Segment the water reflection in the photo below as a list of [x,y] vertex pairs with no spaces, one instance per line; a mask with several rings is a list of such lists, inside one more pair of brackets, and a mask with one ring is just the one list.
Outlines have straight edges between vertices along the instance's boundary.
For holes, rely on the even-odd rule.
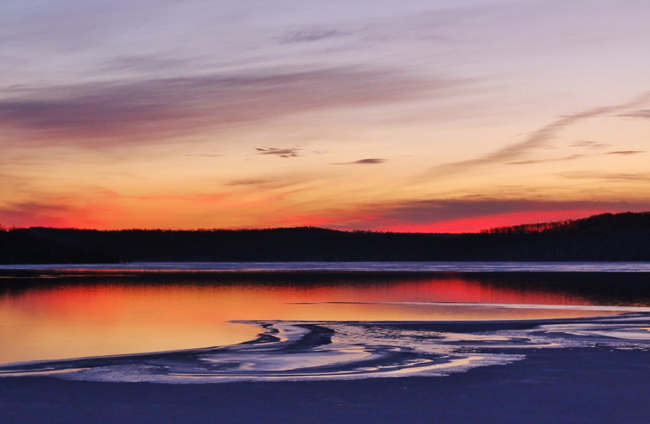
[[[348,321],[405,321],[515,319],[593,316],[595,311],[533,309],[507,309],[481,306],[372,304],[383,302],[452,302],[563,305],[617,305],[650,306],[646,293],[647,281],[645,275],[600,277],[596,275],[525,275],[401,274],[263,273],[176,273],[108,274],[99,272],[67,275],[52,273],[39,278],[34,274],[6,276],[0,280],[0,363],[171,350],[233,344],[253,339],[259,330],[253,327],[229,322],[235,320]],[[325,302],[353,302],[346,304],[329,304]]]

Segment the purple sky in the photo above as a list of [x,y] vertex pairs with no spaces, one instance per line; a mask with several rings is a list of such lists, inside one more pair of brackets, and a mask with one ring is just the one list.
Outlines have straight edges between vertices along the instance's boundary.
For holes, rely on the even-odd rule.
[[650,209],[650,172],[647,165],[650,146],[650,2],[638,0],[604,1],[344,1],[310,2],[286,1],[21,1],[0,2],[0,225],[104,228],[244,228],[313,225],[335,228],[416,231],[470,231],[492,226],[580,217],[599,212]]

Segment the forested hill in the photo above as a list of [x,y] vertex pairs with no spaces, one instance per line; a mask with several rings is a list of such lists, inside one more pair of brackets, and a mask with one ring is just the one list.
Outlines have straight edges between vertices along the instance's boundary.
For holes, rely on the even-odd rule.
[[605,214],[579,220],[498,228],[475,234],[432,234],[410,233],[347,232],[309,227],[256,230],[202,230],[192,231],[136,230],[107,231],[45,228],[7,229],[0,230],[0,263],[9,264],[40,263],[100,263],[146,261],[650,261],[650,212],[640,213]]
[[499,234],[525,234],[542,232],[546,233],[555,232],[565,232],[574,234],[601,233],[611,231],[650,231],[650,212],[634,213],[625,213],[613,214],[609,213],[597,215],[582,219],[530,224],[515,226],[495,228],[483,231],[482,233]]

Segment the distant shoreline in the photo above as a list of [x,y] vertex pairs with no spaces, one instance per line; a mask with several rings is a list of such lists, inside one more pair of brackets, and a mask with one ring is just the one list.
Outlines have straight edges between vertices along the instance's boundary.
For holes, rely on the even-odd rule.
[[339,273],[404,273],[408,274],[419,273],[510,273],[569,273],[573,272],[588,273],[650,273],[650,262],[545,262],[523,261],[499,262],[495,261],[439,262],[384,261],[370,262],[252,262],[138,262],[114,264],[0,264],[0,275],[8,275],[12,272],[50,272],[54,274],[61,272],[83,273],[88,272],[118,272],[141,273],[170,272],[177,273],[190,272],[221,273],[225,272],[250,273],[286,272]]
[[455,234],[395,233],[359,231],[350,232],[310,227],[249,230],[130,230],[110,231],[44,228],[9,229],[0,231],[0,264],[113,264],[141,262],[420,262],[650,262],[650,213],[600,214],[581,220],[495,229],[481,233]]

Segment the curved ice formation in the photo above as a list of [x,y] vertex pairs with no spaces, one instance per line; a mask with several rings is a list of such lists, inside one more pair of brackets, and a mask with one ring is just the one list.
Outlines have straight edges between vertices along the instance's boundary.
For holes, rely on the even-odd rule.
[[334,323],[294,322],[250,322],[261,327],[263,331],[255,340],[237,345],[169,352],[9,364],[0,366],[0,376],[50,375],[68,379],[98,381],[178,383],[209,383],[239,381],[323,380],[413,376],[441,376],[489,365],[504,365],[525,358],[526,349],[608,346],[612,348],[650,350],[650,313],[637,313],[617,316],[577,319],[531,321],[379,323],[363,322]]

